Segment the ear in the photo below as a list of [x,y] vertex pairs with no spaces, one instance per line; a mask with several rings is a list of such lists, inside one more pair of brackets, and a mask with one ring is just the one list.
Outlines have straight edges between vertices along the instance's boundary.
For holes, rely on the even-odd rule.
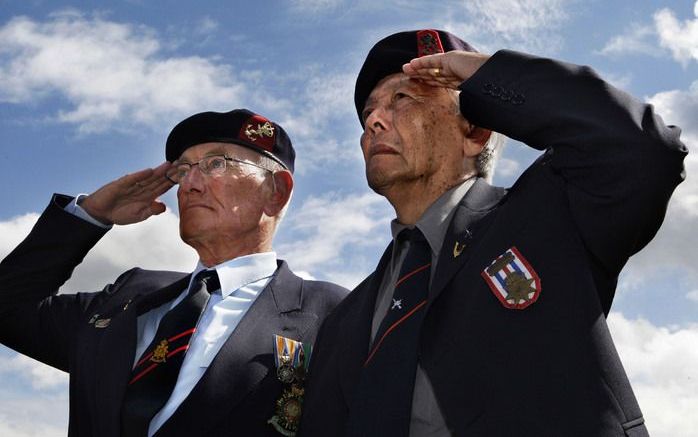
[[479,127],[472,124],[464,118],[462,119],[463,141],[463,146],[464,156],[467,158],[476,158],[481,153],[490,137],[491,133],[491,130]]
[[264,213],[270,217],[274,217],[279,214],[290,200],[294,184],[293,178],[290,172],[286,170],[279,170],[271,174],[272,180],[272,186],[268,197],[264,207]]

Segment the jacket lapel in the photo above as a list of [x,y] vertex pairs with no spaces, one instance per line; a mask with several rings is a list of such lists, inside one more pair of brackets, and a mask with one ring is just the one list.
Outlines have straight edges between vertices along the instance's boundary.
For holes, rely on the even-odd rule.
[[457,207],[444,240],[429,295],[429,301],[433,302],[452,278],[466,263],[471,257],[474,248],[482,235],[493,219],[493,215],[487,216],[500,202],[506,193],[505,189],[489,185],[484,179],[478,178],[463,198]]
[[340,333],[337,338],[344,342],[345,346],[341,355],[343,359],[340,363],[340,383],[347,406],[352,402],[351,398],[359,379],[363,365],[368,353],[372,323],[378,291],[386,269],[391,259],[393,247],[392,241],[383,254],[375,271],[352,292],[357,293],[358,304],[351,307],[350,312],[345,315],[341,324]]
[[[119,429],[121,407],[128,382],[130,378],[135,355],[137,328],[136,319],[139,314],[136,295],[132,300],[117,299],[107,311],[98,320],[94,321],[94,329],[104,330],[98,342],[97,351],[95,355],[95,413],[97,417],[96,425],[103,428],[98,430],[97,435],[113,435],[115,429]],[[189,275],[173,283],[144,297],[149,300],[152,308],[170,300],[187,286]],[[102,328],[98,327],[108,319],[108,326]]]
[[275,276],[261,293],[224,344],[198,383],[172,416],[167,420],[156,434],[157,436],[180,435],[203,435],[226,415],[222,412],[232,410],[274,369],[273,354],[273,335],[278,334],[301,341],[304,332],[318,319],[315,315],[301,312],[302,280],[291,272],[285,262],[281,261]]

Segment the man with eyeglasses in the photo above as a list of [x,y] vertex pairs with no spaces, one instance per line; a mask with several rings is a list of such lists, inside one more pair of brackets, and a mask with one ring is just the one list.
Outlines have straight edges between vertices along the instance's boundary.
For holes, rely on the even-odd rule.
[[[348,291],[334,284],[300,279],[272,250],[272,239],[292,194],[295,151],[285,131],[278,124],[247,110],[239,109],[224,113],[208,112],[196,114],[179,123],[167,138],[165,164],[126,175],[85,196],[55,195],[27,238],[0,264],[0,341],[15,350],[70,373],[70,436],[216,436],[243,435],[266,436],[293,435],[302,411],[304,374],[318,326]],[[130,269],[98,293],[55,294],[88,252],[112,226],[139,222],[166,209],[157,198],[176,184],[182,240],[196,250],[200,258],[192,273]]]

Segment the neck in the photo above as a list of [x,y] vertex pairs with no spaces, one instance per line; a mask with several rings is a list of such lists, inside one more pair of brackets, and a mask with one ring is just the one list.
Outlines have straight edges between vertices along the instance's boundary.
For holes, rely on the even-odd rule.
[[207,240],[201,239],[184,241],[196,250],[203,265],[207,267],[211,267],[242,256],[259,253],[272,251],[272,241],[273,233],[261,232],[259,230],[252,235],[248,236],[219,236],[212,240]]
[[395,210],[397,216],[397,220],[404,225],[411,226],[415,224],[432,204],[447,191],[474,176],[474,174],[463,175],[457,179],[440,183],[433,183],[433,181],[427,181],[417,180],[410,183],[393,186],[380,193],[385,196],[392,205]]

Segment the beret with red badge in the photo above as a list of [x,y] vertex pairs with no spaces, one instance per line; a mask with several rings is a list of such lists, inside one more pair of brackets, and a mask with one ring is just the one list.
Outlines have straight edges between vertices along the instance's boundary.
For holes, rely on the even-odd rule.
[[293,173],[294,169],[295,152],[288,136],[281,126],[260,115],[245,109],[237,109],[227,112],[202,112],[189,117],[176,125],[169,134],[166,144],[166,161],[174,162],[188,148],[198,144],[213,142],[218,142],[236,144],[249,148],[274,160]]
[[458,50],[477,52],[472,46],[449,32],[433,29],[400,32],[393,34],[377,42],[369,52],[356,80],[354,101],[362,128],[364,124],[361,115],[367,99],[374,87],[384,78],[392,74],[402,72],[402,66],[411,60],[422,56]]

